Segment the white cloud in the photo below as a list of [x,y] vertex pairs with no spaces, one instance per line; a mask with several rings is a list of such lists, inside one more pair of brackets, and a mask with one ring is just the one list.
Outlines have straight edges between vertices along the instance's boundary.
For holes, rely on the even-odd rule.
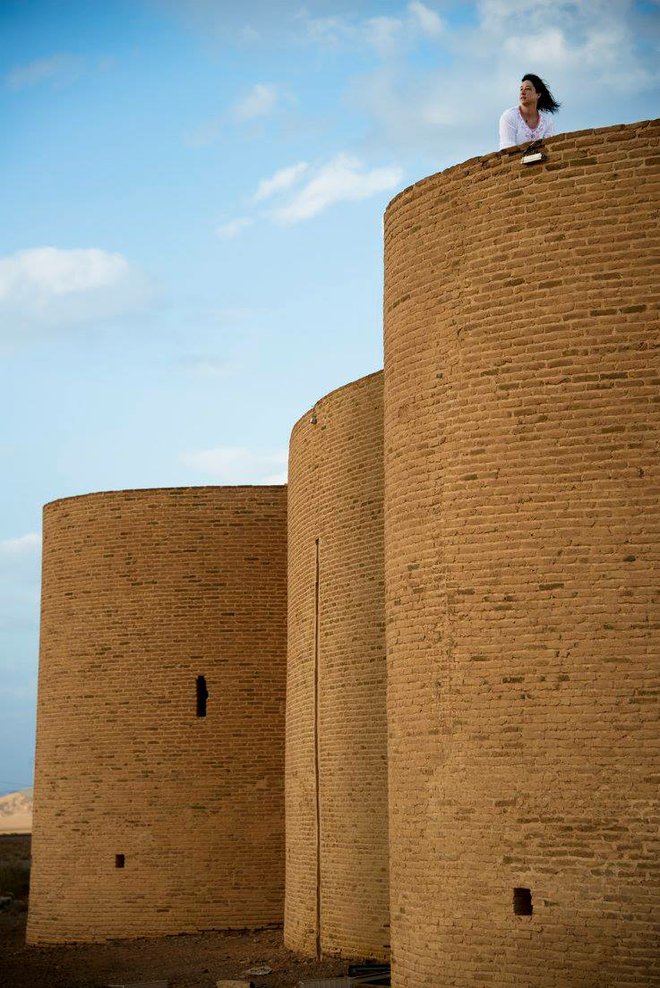
[[403,23],[400,19],[384,16],[367,19],[364,25],[364,35],[367,42],[383,57],[395,53],[400,45]]
[[400,16],[382,15],[360,19],[354,15],[350,17],[335,16],[329,17],[312,17],[303,10],[299,15],[304,27],[306,40],[320,46],[335,48],[345,46],[373,48],[382,58],[388,58],[413,45],[420,33],[433,38],[441,37],[445,29],[444,22],[436,11],[417,0],[413,0],[407,6],[401,5]]
[[362,162],[356,158],[341,152],[329,162],[317,169],[310,179],[290,201],[274,209],[271,215],[276,222],[283,224],[291,224],[314,217],[333,204],[343,201],[353,201],[362,200],[379,193],[391,190],[401,184],[403,172],[398,166],[383,167],[366,170]]
[[[553,0],[478,0],[476,6],[480,23],[487,31],[501,32],[512,23],[520,23],[522,18],[530,26],[536,27],[544,21],[552,18],[557,12],[558,4]],[[593,6],[597,6],[598,0],[593,0]],[[580,3],[576,3],[569,6],[578,7]],[[564,4],[565,9],[570,5]]]
[[11,336],[19,332],[77,325],[83,322],[98,321],[113,317],[143,304],[147,295],[147,280],[122,255],[97,248],[63,249],[48,246],[23,250],[0,258],[0,315],[5,335]]
[[[289,225],[314,217],[337,202],[362,200],[382,192],[389,191],[401,184],[403,173],[401,168],[392,166],[368,169],[359,159],[345,153],[339,153],[327,163],[313,168],[307,162],[299,162],[276,171],[273,175],[260,181],[252,199],[255,205],[274,198],[277,202],[266,215],[280,225]],[[254,222],[250,217],[242,217],[219,227],[216,232],[226,238],[237,236],[243,229]],[[298,186],[298,191],[287,198],[294,186]],[[303,178],[308,180],[301,186]]]
[[358,33],[356,28],[346,19],[339,17],[310,17],[304,9],[297,15],[303,23],[307,40],[320,45],[333,48],[347,41],[355,40]]
[[24,535],[0,541],[0,553],[6,556],[17,556],[30,555],[41,550],[41,536],[37,533],[31,532]]
[[[353,65],[364,65],[362,76],[353,74],[343,95],[353,124],[360,117],[365,130],[353,150],[370,161],[376,156],[413,163],[417,174],[441,168],[497,148],[497,123],[502,110],[516,104],[521,75],[532,70],[546,79],[562,107],[555,123],[559,131],[602,126],[654,115],[659,74],[656,43],[658,4],[636,4],[629,0],[577,0],[565,4],[550,0],[481,0],[463,5],[437,0],[402,0],[378,6],[387,16],[373,16],[374,5],[356,0],[352,3],[326,0],[301,0],[300,6],[275,13],[272,3],[249,0],[226,17],[218,13],[217,0],[187,0],[191,4],[217,16],[218,28],[226,33],[228,16],[237,30],[248,23],[276,46],[298,45],[355,52]],[[272,219],[290,223],[318,211],[313,201],[319,169],[311,167],[289,186],[300,194],[286,198],[287,189],[260,186],[252,201],[257,204],[274,201]],[[439,53],[433,64],[415,57],[422,42],[432,42]],[[376,51],[381,64],[375,69],[368,53]]]
[[5,77],[7,87],[15,92],[47,80],[56,80],[63,83],[73,82],[81,70],[78,60],[69,55],[61,54],[56,54],[47,58],[39,59],[12,69]]
[[278,104],[280,97],[277,87],[271,84],[258,83],[254,85],[248,93],[233,106],[232,114],[236,120],[243,122],[270,115]]
[[270,83],[258,83],[253,86],[222,115],[213,116],[186,129],[182,138],[188,146],[196,148],[208,147],[219,139],[227,122],[235,124],[259,126],[276,112],[295,101],[291,94],[285,89]]
[[[660,78],[649,44],[643,45],[639,25],[644,19],[649,27],[652,14],[643,16],[626,0],[601,0],[561,4],[544,0],[482,0],[472,7],[477,18],[457,24],[450,15],[438,25],[432,1],[410,0],[406,11],[425,35],[436,31],[444,55],[434,67],[411,69],[409,62],[390,61],[352,80],[346,98],[352,110],[360,108],[371,125],[362,142],[371,155],[377,152],[417,159],[416,168],[437,170],[470,157],[497,149],[497,123],[502,110],[516,103],[521,76],[530,70],[545,78],[562,106],[556,125],[559,131],[596,127],[652,115],[653,90]],[[479,98],[467,109],[465,93],[472,93],[476,84]]]
[[303,23],[306,40],[321,47],[334,48],[347,46],[373,48],[382,58],[396,53],[403,40],[404,23],[400,18],[382,15],[361,20],[354,17],[333,16],[329,17],[311,17],[303,10],[299,16]]
[[557,27],[537,34],[517,36],[513,35],[506,39],[504,49],[512,59],[524,52],[527,59],[533,64],[541,62],[550,63],[556,67],[567,62],[570,57],[570,53],[563,33]]
[[286,471],[281,469],[287,465],[287,451],[256,451],[243,447],[216,447],[210,449],[182,454],[180,458],[183,464],[198,472],[208,475],[223,484],[278,484],[286,482]]
[[417,21],[423,33],[428,36],[436,38],[441,36],[445,29],[444,22],[437,12],[426,6],[418,0],[414,0],[408,4],[408,9]]
[[255,203],[261,202],[280,192],[287,190],[299,181],[303,174],[307,171],[309,166],[306,162],[299,162],[299,163],[280,169],[269,178],[261,180],[253,197]]
[[129,264],[121,254],[112,254],[95,248],[87,249],[59,250],[50,246],[22,251],[8,257],[0,258],[0,300],[39,293],[57,296],[90,291],[116,284],[128,274]]
[[254,221],[251,217],[240,217],[221,225],[216,228],[216,235],[223,239],[232,239],[236,237],[245,229],[252,225]]

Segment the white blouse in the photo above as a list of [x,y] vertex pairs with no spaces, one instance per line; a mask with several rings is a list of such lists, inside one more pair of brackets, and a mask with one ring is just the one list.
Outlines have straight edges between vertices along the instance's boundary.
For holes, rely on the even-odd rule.
[[551,114],[544,111],[539,111],[539,121],[536,128],[531,129],[520,113],[518,106],[507,109],[503,112],[499,122],[499,150],[509,147],[554,135],[554,121]]

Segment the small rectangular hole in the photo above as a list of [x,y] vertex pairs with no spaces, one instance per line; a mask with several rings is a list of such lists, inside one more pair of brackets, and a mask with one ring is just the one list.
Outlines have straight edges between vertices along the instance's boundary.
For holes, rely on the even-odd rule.
[[125,868],[125,854],[115,854],[115,868]]
[[531,889],[522,887],[513,888],[513,910],[515,915],[526,916],[531,916],[533,912]]
[[197,717],[206,717],[207,707],[208,691],[205,678],[204,676],[198,676],[196,682],[196,711]]

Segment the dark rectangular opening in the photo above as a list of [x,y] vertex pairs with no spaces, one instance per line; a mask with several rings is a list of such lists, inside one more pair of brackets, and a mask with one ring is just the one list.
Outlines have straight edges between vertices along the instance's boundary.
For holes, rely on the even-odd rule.
[[196,682],[196,711],[197,717],[206,717],[207,711],[207,706],[208,692],[205,676],[198,676]]
[[115,854],[115,868],[125,868],[125,854]]
[[523,887],[513,888],[513,910],[515,915],[526,916],[531,916],[533,912],[531,890]]

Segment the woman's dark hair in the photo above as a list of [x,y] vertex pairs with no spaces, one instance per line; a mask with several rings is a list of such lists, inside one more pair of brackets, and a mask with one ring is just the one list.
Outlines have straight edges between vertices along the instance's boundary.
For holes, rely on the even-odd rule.
[[537,74],[529,73],[523,76],[521,82],[527,81],[531,82],[535,89],[539,94],[537,109],[551,113],[555,113],[560,108],[561,104],[555,100],[546,83]]

